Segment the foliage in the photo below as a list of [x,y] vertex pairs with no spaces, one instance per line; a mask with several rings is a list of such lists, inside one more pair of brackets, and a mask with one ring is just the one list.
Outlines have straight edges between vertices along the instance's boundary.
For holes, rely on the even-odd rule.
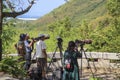
[[14,77],[18,78],[23,77],[27,74],[26,73],[22,67],[22,66],[24,62],[18,62],[18,59],[20,58],[16,57],[7,56],[1,61],[0,62],[0,71],[3,71],[13,76]]
[[[92,27],[95,27],[90,24],[92,23],[88,23],[88,22],[84,20],[78,27],[73,27],[69,18],[65,18],[65,19],[57,21],[49,25],[48,28],[50,32],[48,33],[51,35],[51,39],[48,41],[46,42],[49,42],[48,46],[56,46],[54,45],[50,45],[52,44],[56,44],[54,43],[55,41],[55,37],[58,36],[62,37],[63,39],[63,48],[66,49],[68,41],[77,39],[82,40],[88,39],[92,39],[92,41],[93,41],[91,45],[85,45],[86,48],[88,48],[88,50],[93,51],[111,52],[120,52],[119,41],[119,31],[120,29],[118,29],[119,27],[112,27],[112,25],[115,26],[116,24],[119,25],[119,22],[117,21],[113,23],[115,24],[111,23],[114,21],[110,18],[104,18],[101,22],[100,20],[95,28]],[[68,26],[64,25],[67,24]],[[114,28],[118,28],[116,29]],[[116,43],[118,44],[115,44]],[[115,47],[112,47],[113,46]]]
[[92,78],[92,77],[88,80],[103,80],[100,78]]
[[[119,24],[119,19],[115,19],[108,16],[104,16],[100,17],[90,22],[86,21],[88,20],[83,20],[82,23],[77,26],[77,27],[72,25],[71,23],[72,23],[70,19],[69,17],[68,19],[68,17],[61,20],[58,20],[48,25],[48,30],[44,31],[40,31],[35,29],[29,29],[29,27],[24,27],[19,28],[19,32],[24,31],[21,33],[27,33],[25,32],[29,31],[29,34],[33,37],[37,37],[39,33],[45,33],[50,35],[50,39],[49,39],[45,41],[47,45],[47,50],[48,52],[51,51],[53,52],[57,46],[57,39],[55,39],[59,36],[62,37],[63,41],[63,47],[64,51],[66,49],[68,44],[67,45],[68,41],[73,40],[73,41],[77,39],[81,40],[90,39],[92,40],[92,44],[90,45],[86,44],[85,47],[88,48],[89,51],[96,51],[100,52],[98,51],[107,52],[118,52],[116,53],[120,52],[120,48],[119,45],[120,47],[119,40],[120,36],[119,34],[120,30],[119,32],[120,28],[119,26],[120,22]],[[17,29],[18,29],[18,27],[14,27]],[[17,37],[19,36],[17,33]]]
[[[68,3],[67,3],[51,12],[51,13],[34,22],[32,20],[32,26],[31,23],[30,25],[31,21],[23,21],[16,19],[10,22],[16,22],[16,24],[14,28],[13,26],[11,30],[11,25],[8,27],[7,25],[8,32],[7,34],[13,35],[13,33],[11,33],[8,31],[17,32],[14,36],[15,37],[11,36],[11,39],[15,40],[11,43],[14,44],[18,41],[19,35],[21,33],[29,33],[31,37],[37,37],[39,33],[45,33],[50,35],[50,39],[48,40],[46,40],[47,48],[48,51],[54,51],[57,45],[57,39],[55,39],[59,36],[62,37],[63,41],[63,47],[64,51],[67,47],[67,45],[68,41],[77,39],[81,40],[90,39],[93,41],[91,45],[85,45],[86,48],[91,51],[95,51],[112,52],[120,52],[120,39],[120,19],[119,17],[115,17],[115,18],[111,16],[105,12],[106,10],[105,5],[106,1],[104,0],[98,0],[94,1],[86,0],[75,0],[77,1],[72,0]],[[13,45],[7,45],[5,44],[5,48],[3,49],[7,50],[7,48],[6,47],[9,47],[8,51],[9,50],[13,50],[11,51],[15,52],[15,49],[10,49],[11,46],[13,47]],[[11,40],[9,39],[8,43],[10,44]],[[68,15],[70,17],[64,17]],[[46,22],[46,21],[48,21],[47,25]],[[110,4],[109,2],[109,4],[108,7]],[[118,5],[117,3],[116,5]],[[62,10],[62,14],[61,12]],[[54,15],[54,19],[53,17]],[[4,36],[3,38],[5,38]],[[80,4],[82,5],[79,5]],[[110,10],[110,7],[109,8]],[[98,12],[99,11],[101,12]],[[64,19],[61,19],[62,18]],[[43,24],[45,25],[42,25]]]
[[82,21],[87,19],[87,21],[90,21],[97,18],[98,17],[103,15],[107,13],[106,10],[107,10],[106,7],[106,0],[72,0],[55,9],[53,11],[37,20],[38,21],[34,21],[34,23],[30,24],[31,26],[29,27],[33,27],[33,25],[35,29],[36,28],[40,30],[44,30],[45,32],[46,28],[47,25],[57,21],[57,20],[61,20],[66,17],[69,17],[70,20],[72,25],[74,26],[78,26]]
[[108,3],[108,10],[110,14],[111,15],[115,17],[120,16],[120,0],[109,0]]
[[[49,41],[46,41],[47,44],[48,44],[48,46],[57,46],[56,43],[54,43],[55,42],[57,41],[57,37],[62,37],[64,41],[64,43],[66,42],[67,43],[68,40],[69,40],[69,38],[71,36],[71,30],[73,26],[72,26],[70,21],[69,18],[64,18],[63,20],[56,21],[55,23],[52,23],[52,24],[48,25],[48,31],[49,31],[49,33],[51,36]],[[63,45],[65,48],[67,45],[65,44],[65,45]],[[54,50],[55,47],[50,50]],[[51,45],[51,44],[54,44],[54,45]],[[49,42],[50,41],[50,42]],[[53,43],[52,42],[53,42]]]
[[[114,31],[111,31],[112,36],[110,42],[109,43],[111,48],[109,49],[113,51],[113,52],[117,52],[120,53],[120,46],[119,48],[120,44],[120,1],[118,0],[109,0],[108,3],[108,8],[109,14],[113,17],[111,23],[110,27],[111,26],[113,30]],[[113,48],[113,46],[114,46],[114,47]]]
[[11,50],[8,48],[12,47],[14,46],[10,46],[13,44],[14,40],[14,38],[13,40],[15,33],[16,35],[16,31],[13,29],[12,28],[14,27],[14,23],[12,22],[7,22],[6,19],[4,21],[2,34],[1,37],[3,41],[2,43],[3,45],[2,44],[3,52],[4,53],[11,53]]

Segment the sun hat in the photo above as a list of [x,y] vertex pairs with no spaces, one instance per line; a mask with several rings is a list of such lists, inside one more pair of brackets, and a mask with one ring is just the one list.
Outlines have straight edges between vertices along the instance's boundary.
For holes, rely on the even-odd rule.
[[38,37],[41,37],[39,38],[44,37],[45,37],[45,34],[39,34]]

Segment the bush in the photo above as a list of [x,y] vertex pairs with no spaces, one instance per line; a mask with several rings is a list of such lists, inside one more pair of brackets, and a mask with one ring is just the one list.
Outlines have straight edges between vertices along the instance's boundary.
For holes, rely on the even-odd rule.
[[99,78],[94,78],[92,77],[88,80],[102,80],[102,79],[98,77]]
[[22,68],[24,61],[20,62],[18,62],[19,57],[13,57],[9,56],[8,58],[8,56],[6,57],[1,61],[0,62],[0,71],[2,71],[9,74],[13,76],[14,77],[19,78],[23,77],[21,78],[25,77],[26,73],[24,69]]

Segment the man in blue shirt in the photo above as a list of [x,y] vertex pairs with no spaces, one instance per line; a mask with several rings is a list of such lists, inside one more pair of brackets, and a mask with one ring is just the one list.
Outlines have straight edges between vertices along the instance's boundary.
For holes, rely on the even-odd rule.
[[24,42],[26,51],[25,59],[26,61],[24,66],[25,70],[29,70],[31,63],[31,53],[33,49],[34,40],[30,41],[28,39],[30,38],[28,34],[26,34]]

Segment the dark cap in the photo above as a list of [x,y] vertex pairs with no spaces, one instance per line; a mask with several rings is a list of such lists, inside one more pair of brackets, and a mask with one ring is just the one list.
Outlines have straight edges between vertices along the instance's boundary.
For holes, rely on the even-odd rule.
[[20,40],[24,40],[26,36],[27,35],[23,33],[21,34],[20,35]]

